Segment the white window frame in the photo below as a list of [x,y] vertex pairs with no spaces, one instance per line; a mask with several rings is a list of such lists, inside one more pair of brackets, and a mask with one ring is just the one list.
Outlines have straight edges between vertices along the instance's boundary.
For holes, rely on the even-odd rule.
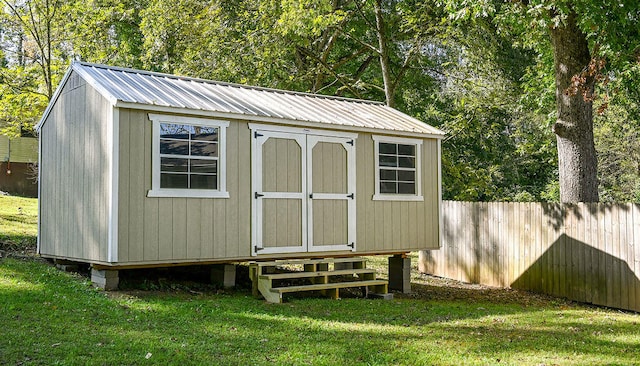
[[[148,191],[147,197],[176,197],[199,198],[229,198],[229,194],[226,187],[226,129],[229,125],[228,121],[210,119],[159,114],[151,114],[150,112],[149,117],[152,123],[152,189]],[[218,129],[218,189],[187,189],[165,188],[160,187],[160,124],[162,123],[183,124],[197,126],[213,127]]]
[[[374,142],[375,178],[375,192],[373,196],[373,200],[394,201],[423,201],[424,199],[422,195],[422,176],[421,172],[422,160],[422,148],[423,140],[419,139],[406,138],[387,136],[381,136],[373,135],[372,138]],[[379,153],[379,143],[385,143],[409,145],[414,145],[416,154],[415,159],[415,172],[416,176],[415,180],[416,192],[415,194],[402,194],[380,193],[380,176]]]

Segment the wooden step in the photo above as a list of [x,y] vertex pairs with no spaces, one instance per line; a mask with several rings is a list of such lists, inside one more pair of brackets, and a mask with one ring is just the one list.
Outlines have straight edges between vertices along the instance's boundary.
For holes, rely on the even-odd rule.
[[321,284],[305,285],[293,286],[279,287],[271,288],[270,291],[276,293],[288,293],[293,292],[312,291],[341,288],[362,287],[368,286],[387,285],[387,280],[366,280],[364,281],[356,281]]
[[259,279],[284,279],[307,278],[317,277],[332,276],[346,275],[355,274],[375,274],[377,270],[371,269],[348,269],[344,270],[320,271],[309,272],[305,272],[299,271],[287,273],[267,274],[259,275]]
[[[319,291],[334,298],[339,298],[339,289],[361,287],[365,296],[370,293],[380,295],[385,298],[392,298],[392,294],[388,294],[388,282],[384,280],[376,280],[376,270],[366,268],[366,259],[359,257],[347,257],[343,258],[323,258],[288,260],[279,260],[250,263],[250,275],[253,285],[253,295],[264,297],[268,302],[277,303],[282,303],[283,294],[288,293],[307,291]],[[273,270],[276,266],[303,265],[303,269],[284,273],[263,273]],[[273,283],[277,280],[297,280],[302,280],[306,279],[312,283],[305,285],[299,285],[285,286],[285,284]],[[336,269],[336,263],[352,263],[354,268]],[[334,282],[329,281],[330,276]],[[333,262],[334,266],[330,266]]]
[[267,301],[273,303],[282,303],[283,295],[285,293],[309,291],[324,291],[325,294],[335,299],[339,298],[339,289],[344,288],[353,288],[360,287],[365,288],[365,296],[367,296],[369,291],[383,295],[388,294],[388,283],[384,280],[365,280],[361,281],[354,281],[334,283],[293,286],[270,288],[266,288],[261,291]]

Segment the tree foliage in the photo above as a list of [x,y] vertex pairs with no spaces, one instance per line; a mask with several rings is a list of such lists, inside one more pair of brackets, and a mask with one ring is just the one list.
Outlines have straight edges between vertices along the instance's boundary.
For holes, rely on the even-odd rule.
[[[639,200],[637,131],[640,70],[638,63],[638,7],[630,0],[613,3],[584,0],[473,1],[469,0],[255,0],[175,0],[5,0],[0,26],[0,130],[12,136],[33,128],[71,60],[82,60],[232,82],[382,101],[447,132],[443,145],[444,196],[448,199],[473,200],[557,200],[559,183],[557,145],[552,129],[558,118],[554,69],[554,48],[549,39],[550,28],[567,23],[568,14],[577,14],[577,22],[595,61],[570,80],[573,94],[592,100],[602,113],[593,119],[598,152],[600,192],[604,200]],[[592,89],[585,80],[597,82]],[[614,146],[621,139],[625,145]]]
[[[489,1],[476,2],[465,0],[451,0],[445,2],[452,19],[467,21],[471,19],[489,19],[497,25],[500,31],[511,35],[524,46],[536,52],[540,61],[548,62],[549,54],[553,54],[553,67],[539,63],[539,70],[553,75],[555,79],[556,109],[556,121],[553,125],[553,130],[556,135],[558,150],[561,197],[562,201],[598,201],[598,192],[596,174],[596,157],[593,134],[592,103],[600,97],[597,88],[606,86],[612,75],[620,77],[629,69],[637,66],[640,47],[637,22],[640,17],[640,8],[633,1],[608,2],[585,0],[527,0],[507,2]],[[598,111],[604,111],[608,103],[608,96],[605,92]]]

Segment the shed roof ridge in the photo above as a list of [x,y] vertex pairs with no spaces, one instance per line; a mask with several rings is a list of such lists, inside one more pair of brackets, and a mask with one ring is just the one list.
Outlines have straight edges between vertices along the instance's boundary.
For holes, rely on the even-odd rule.
[[387,106],[382,102],[363,99],[326,95],[313,93],[288,90],[241,84],[194,77],[184,76],[166,73],[138,69],[125,67],[108,65],[81,61],[73,61],[72,66],[80,65],[79,66],[99,68],[107,70],[117,71],[164,78],[202,83],[207,84],[246,89],[273,93],[277,93],[304,97],[308,97],[341,101],[374,105]]

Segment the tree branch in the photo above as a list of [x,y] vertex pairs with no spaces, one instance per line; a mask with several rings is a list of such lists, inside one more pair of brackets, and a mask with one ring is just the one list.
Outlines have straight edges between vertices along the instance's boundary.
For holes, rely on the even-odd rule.
[[324,62],[319,58],[315,55],[304,48],[298,47],[298,49],[308,57],[312,58],[321,65],[331,74],[337,79],[339,80],[341,84],[342,84],[349,89],[349,91],[359,98],[361,98],[359,93],[348,84],[350,83],[347,82],[325,62]]

